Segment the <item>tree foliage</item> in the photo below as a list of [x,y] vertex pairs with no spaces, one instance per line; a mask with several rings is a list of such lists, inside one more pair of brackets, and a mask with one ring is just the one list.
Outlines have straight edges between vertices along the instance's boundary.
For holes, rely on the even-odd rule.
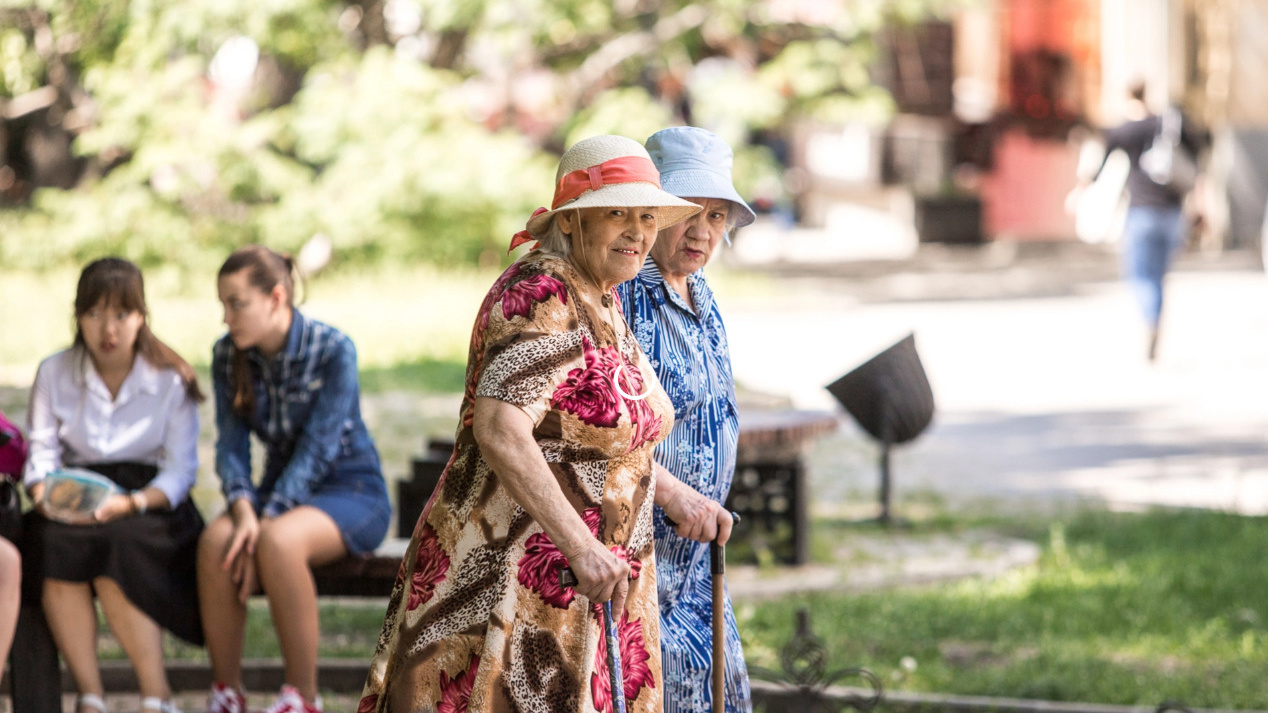
[[47,266],[112,251],[141,260],[203,267],[237,244],[254,240],[292,251],[317,234],[328,236],[339,260],[494,261],[534,207],[549,201],[556,153],[584,136],[613,131],[641,139],[660,127],[686,121],[716,130],[737,147],[737,181],[743,189],[778,172],[769,150],[745,146],[754,131],[784,129],[800,118],[884,117],[888,99],[869,79],[876,30],[895,18],[919,16],[946,2],[915,0],[756,3],[739,0],[359,0],[0,0],[0,117],[8,105],[10,134],[31,129],[11,117],[39,91],[56,93],[39,118],[69,135],[79,161],[72,188],[42,187],[0,214],[0,261],[7,265]]

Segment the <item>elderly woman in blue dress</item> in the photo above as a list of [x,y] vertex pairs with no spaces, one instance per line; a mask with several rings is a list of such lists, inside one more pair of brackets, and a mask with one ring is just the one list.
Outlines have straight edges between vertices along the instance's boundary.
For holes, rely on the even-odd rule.
[[[697,215],[661,231],[638,277],[619,286],[627,321],[675,406],[675,423],[668,437],[655,450],[656,461],[680,481],[705,497],[691,499],[691,515],[684,517],[675,512],[672,526],[659,506],[654,517],[660,613],[665,713],[706,713],[711,711],[711,625],[712,593],[708,541],[715,537],[723,545],[731,532],[731,517],[723,507],[735,470],[738,418],[728,345],[723,321],[702,270],[720,243],[736,228],[750,224],[756,217],[731,184],[732,149],[716,135],[695,127],[674,127],[657,132],[645,142],[666,191],[704,207]],[[752,707],[746,668],[729,597],[726,601],[726,681],[725,708],[728,713],[747,713]]]

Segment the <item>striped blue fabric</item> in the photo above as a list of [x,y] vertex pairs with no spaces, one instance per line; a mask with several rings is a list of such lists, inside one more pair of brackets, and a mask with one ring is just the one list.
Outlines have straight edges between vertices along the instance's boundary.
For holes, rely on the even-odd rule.
[[[656,449],[656,460],[676,477],[713,500],[724,504],[734,475],[739,423],[726,332],[712,293],[701,272],[688,277],[689,290],[696,312],[665,282],[659,269],[649,257],[636,278],[617,287],[626,319],[674,405],[676,418],[671,433]],[[711,672],[712,646],[711,620],[712,596],[708,545],[681,538],[666,525],[664,513],[658,506],[654,517],[665,705],[665,713],[708,713],[712,711]],[[726,601],[726,713],[746,713],[753,710],[747,672],[729,596]]]

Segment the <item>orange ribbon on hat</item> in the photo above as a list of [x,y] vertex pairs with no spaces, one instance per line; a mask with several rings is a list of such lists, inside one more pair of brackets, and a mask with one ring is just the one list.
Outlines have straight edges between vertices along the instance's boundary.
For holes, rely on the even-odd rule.
[[[653,162],[640,156],[623,156],[583,169],[572,171],[561,178],[556,187],[551,210],[557,209],[562,205],[581,196],[588,191],[598,190],[604,186],[638,182],[649,183],[660,189],[660,175]],[[534,240],[530,232],[526,229],[516,232],[511,241],[508,253],[524,243]],[[532,213],[534,217],[546,212],[546,208],[540,207]]]
[[[508,249],[508,254],[521,245],[527,242],[533,241],[534,239],[530,232],[526,229],[516,232],[513,236]],[[535,217],[543,213],[548,212],[545,207],[539,207],[533,212],[532,217]],[[538,244],[535,244],[532,249],[536,249]]]

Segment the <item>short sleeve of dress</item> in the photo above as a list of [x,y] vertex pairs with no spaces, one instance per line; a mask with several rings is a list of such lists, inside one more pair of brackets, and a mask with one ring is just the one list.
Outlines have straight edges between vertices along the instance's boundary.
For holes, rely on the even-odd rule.
[[490,291],[477,319],[472,358],[480,362],[475,395],[495,398],[519,407],[531,417],[535,425],[540,424],[551,408],[550,396],[572,367],[582,360],[582,335],[577,314],[576,293],[571,284],[571,273],[561,259],[531,254],[507,270]]

